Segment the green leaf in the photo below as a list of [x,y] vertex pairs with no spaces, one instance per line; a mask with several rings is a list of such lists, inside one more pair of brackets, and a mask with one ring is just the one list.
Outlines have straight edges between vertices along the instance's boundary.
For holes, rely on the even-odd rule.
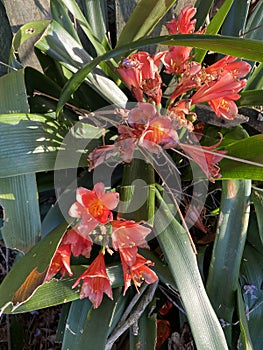
[[238,286],[237,297],[237,306],[240,324],[241,338],[243,345],[244,350],[253,350],[253,347],[249,332],[248,323],[245,311],[245,306],[241,290],[240,286]]
[[261,240],[262,246],[263,244],[263,191],[262,189],[253,187],[251,198],[252,201],[254,205],[256,213],[258,226],[258,230],[259,236]]
[[[228,0],[224,1],[220,8],[214,16],[211,21],[208,25],[206,29],[206,34],[218,34],[219,31],[226,17],[229,12],[234,1],[235,0]],[[205,56],[207,51],[205,50],[196,50],[195,52],[195,56],[194,60],[201,63],[203,60]]]
[[[220,163],[221,174],[223,179],[246,179],[263,180],[263,168],[262,166],[263,162],[262,149],[263,135],[256,135],[245,139],[234,142],[224,146],[224,149],[227,150],[227,155],[235,157],[240,159],[242,161],[236,161],[233,159],[223,159]],[[252,163],[249,164],[245,163],[242,159]]]
[[40,227],[41,227],[38,201],[36,180],[34,174],[30,173],[26,175],[16,176],[9,178],[0,179],[0,201],[5,213],[4,218],[4,225],[1,231],[6,246],[24,252],[28,251],[40,238]]
[[251,15],[250,16],[245,29],[245,33],[244,37],[254,39],[262,40],[263,32],[263,28],[262,24],[263,18],[263,4],[262,2],[258,2]]
[[[68,130],[66,127],[62,127],[52,118],[34,114],[10,114],[8,115],[0,115],[0,132],[2,136],[0,139],[1,152],[0,157],[0,177],[14,176],[14,175],[45,171],[57,169],[76,168],[80,165],[87,166],[86,152],[91,150],[100,145],[101,130],[91,125],[80,122]],[[77,133],[82,134],[81,138],[77,136]],[[59,160],[57,158],[59,150]],[[66,134],[68,136],[63,140]],[[12,153],[9,152],[12,148]]]
[[72,302],[70,308],[67,319],[65,328],[64,333],[63,341],[61,349],[63,350],[70,349],[75,349],[78,342],[83,333],[83,326],[87,317],[88,312],[92,309],[92,303],[86,298],[82,300],[76,300]]
[[241,95],[240,99],[236,101],[236,103],[238,107],[249,106],[258,106],[262,105],[263,97],[263,90],[246,90],[248,91],[241,92],[240,95]]
[[160,204],[160,214],[159,219],[155,221],[154,230],[168,265],[170,271],[178,288],[187,316],[196,345],[198,349],[206,350],[214,349],[219,350],[228,349],[224,335],[221,326],[211,305],[205,290],[199,271],[195,255],[186,233],[182,226],[177,222],[158,193],[157,197]]
[[[37,48],[50,56],[72,72],[74,73],[84,65],[91,61],[91,57],[83,48],[80,44],[71,37],[59,23],[52,21],[42,37],[36,44]],[[95,91],[111,103],[124,107],[128,98],[112,80],[110,80],[100,68],[96,68],[93,73],[88,73],[81,82],[86,81]]]
[[240,39],[240,38],[206,35],[201,35],[188,34],[184,35],[169,35],[152,38],[142,39],[136,41],[116,48],[95,59],[91,62],[83,66],[67,83],[64,87],[58,104],[57,113],[59,114],[63,107],[70,97],[78,88],[85,79],[86,77],[100,62],[108,60],[117,56],[120,56],[136,49],[151,45],[159,44],[170,45],[189,46],[209,50],[213,50],[225,54],[227,54],[254,60],[263,61],[263,44],[261,41]]
[[[49,264],[57,246],[67,226],[68,225],[64,223],[43,239],[36,245],[21,259],[15,264],[3,281],[0,286],[0,307],[2,310],[2,312],[6,312],[5,309],[7,303],[11,303],[13,297],[15,293],[24,282],[31,272],[32,272],[36,267],[39,273],[45,271]],[[7,310],[11,311],[10,306]]]
[[[40,230],[40,216],[38,202],[38,196],[35,176],[29,167],[26,175],[4,179],[0,179],[0,192],[1,204],[4,210],[4,225],[1,231],[5,243],[8,247],[17,249],[24,252],[30,249],[36,242],[39,238]],[[11,113],[15,111],[27,113],[29,108],[27,101],[27,94],[24,81],[24,70],[20,70],[6,75],[0,78],[0,113]],[[5,171],[5,164],[14,168],[13,176],[19,174],[18,162],[15,156],[16,150],[15,144],[11,137],[10,124],[1,135],[0,143],[4,142],[1,146],[0,165],[1,171]],[[21,149],[22,145],[20,142],[16,149]],[[12,113],[6,117],[9,118]],[[1,164],[1,159],[4,162]]]
[[25,25],[21,26],[15,34],[13,38],[12,43],[9,60],[9,64],[12,65],[15,59],[15,55],[17,52],[20,46],[27,40],[34,37],[43,32],[50,22],[49,20],[42,20],[38,21],[35,21],[26,23]]
[[194,7],[196,7],[197,11],[196,16],[195,14],[196,24],[196,29],[198,29],[204,26],[206,18],[209,13],[211,8],[212,8],[214,1],[215,0],[207,0],[205,1],[201,0],[197,0],[195,3]]
[[[263,63],[260,63],[255,69],[248,79],[247,83],[244,90],[243,91],[263,89]],[[262,105],[262,100],[261,103]]]
[[51,0],[50,3],[50,7],[52,18],[62,26],[79,44],[81,44],[77,31],[73,24],[71,19],[68,13],[68,10],[61,0]]
[[107,22],[107,8],[106,1],[104,0],[93,1],[95,0],[91,1],[84,1],[83,4],[85,16],[93,31],[97,39],[101,42],[106,41],[108,47],[110,46],[107,37],[106,38],[107,28],[106,24]]
[[62,3],[66,6],[78,23],[94,47],[98,55],[105,53],[105,48],[96,36],[92,29],[91,25],[89,23],[83,14],[75,0],[61,0]]
[[251,190],[251,180],[238,181],[233,179],[228,181],[223,181],[219,220],[216,238],[214,244],[206,287],[209,298],[219,318],[230,324],[224,329],[227,339],[229,345],[232,344],[232,322],[235,306],[235,296],[237,291],[240,267],[241,262],[246,239],[249,216],[249,198]]
[[[248,324],[250,337],[253,345],[253,350],[261,350],[263,345],[263,335],[261,329],[262,326],[263,310],[262,306],[263,302],[263,290],[261,289],[263,270],[263,264],[262,245],[260,252],[254,247],[247,243],[246,245],[243,256],[241,268],[240,272],[240,276],[242,280],[242,289],[243,297],[245,305],[246,315],[248,318]],[[252,295],[250,293],[246,293],[245,286],[254,286],[255,288]]]
[[[102,303],[99,308],[89,310],[85,320],[81,334],[78,338],[74,349],[77,350],[87,349],[88,350],[101,349],[105,349],[106,341],[111,319],[113,317],[115,304],[120,294],[120,290],[113,290],[113,301],[106,296],[104,296]],[[63,349],[67,349],[66,345]]]
[[251,3],[246,0],[234,0],[234,2],[229,12],[227,17],[224,22],[221,33],[224,35],[229,35],[239,37],[244,31],[245,26],[247,19],[250,4]]
[[146,36],[152,31],[157,24],[164,16],[175,2],[175,0],[141,0],[136,7],[122,31],[117,42],[117,48],[125,44],[125,43],[129,43]]

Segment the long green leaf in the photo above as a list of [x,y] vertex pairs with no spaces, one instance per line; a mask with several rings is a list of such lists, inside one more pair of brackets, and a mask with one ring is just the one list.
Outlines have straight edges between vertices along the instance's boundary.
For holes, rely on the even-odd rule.
[[[34,114],[6,114],[0,116],[0,130],[1,134],[0,143],[1,150],[0,159],[0,177],[5,177],[29,173],[33,171],[38,172],[52,170],[56,167],[57,169],[78,167],[78,160],[82,166],[86,166],[87,162],[84,150],[87,149],[91,150],[102,143],[99,140],[102,131],[92,126],[85,125],[79,122],[77,128],[73,127],[71,129],[63,128],[52,118]],[[61,144],[66,133],[68,135],[66,143]],[[77,133],[81,134],[83,138],[77,137]],[[56,161],[59,150],[59,162]]]
[[104,53],[105,52],[105,48],[96,36],[92,29],[92,28],[80,9],[76,1],[74,0],[61,0],[61,1],[68,9],[72,14],[94,47],[98,55],[100,55]]
[[62,346],[61,350],[72,349],[76,349],[76,345],[79,339],[83,333],[83,326],[87,317],[87,313],[91,310],[92,306],[90,300],[86,298],[82,300],[76,300],[72,302],[70,308],[67,319],[64,334]]
[[[219,31],[229,11],[230,10],[234,0],[225,0],[222,5],[206,28],[206,34],[218,34]],[[200,50],[200,49],[195,51],[195,61],[200,62],[202,62],[205,56],[207,51],[205,50]]]
[[248,90],[240,93],[241,96],[239,100],[237,100],[237,103],[238,107],[249,106],[258,106],[262,105],[263,97],[263,90]]
[[251,180],[236,181],[230,180],[223,182],[220,214],[218,226],[218,232],[214,244],[207,283],[206,287],[208,295],[215,310],[219,318],[228,323],[230,325],[224,328],[229,345],[232,345],[232,322],[235,306],[235,297],[238,287],[239,271],[246,239],[249,216],[249,198],[251,190]]
[[227,17],[224,22],[221,33],[224,35],[229,35],[239,37],[244,31],[245,26],[248,14],[249,6],[250,6],[250,2],[246,0],[234,0],[234,2],[229,12]]
[[263,61],[263,43],[255,40],[247,40],[238,38],[208,35],[192,35],[170,35],[139,40],[116,48],[95,59],[91,62],[83,66],[68,82],[64,88],[58,104],[57,113],[59,114],[73,92],[77,90],[80,85],[85,79],[86,77],[100,62],[108,60],[117,56],[120,56],[130,51],[147,46],[161,43],[167,45],[191,46],[207,50],[213,50],[220,53],[227,54],[254,60]]
[[[257,163],[261,166],[263,164],[262,147],[263,139],[263,135],[260,134],[241,140],[234,142],[224,146],[224,149],[227,150],[227,155]],[[263,180],[263,167],[252,163],[247,165],[245,162],[232,160],[228,159],[223,159],[220,163],[222,178],[227,179],[246,179]]]
[[[18,161],[15,156],[16,150],[21,148],[22,144],[16,144],[12,138],[12,126],[9,125],[1,135],[0,144],[6,139],[9,141],[2,144],[0,157],[8,167],[10,165],[16,169],[13,173],[14,177],[5,179],[0,179],[0,201],[5,213],[4,220],[4,225],[2,229],[2,234],[5,244],[11,248],[15,248],[24,252],[28,250],[36,243],[39,238],[40,232],[40,218],[37,189],[35,176],[32,172],[32,169],[27,169],[27,175],[19,176],[20,172],[18,166]],[[24,80],[24,69],[16,72],[10,73],[0,78],[0,113],[11,113],[14,111],[27,113],[29,109],[27,98],[27,93]],[[5,165],[1,163],[1,170],[5,171]],[[9,118],[12,113],[6,117]]]
[[245,311],[245,307],[243,298],[240,286],[238,286],[237,297],[237,307],[239,316],[240,324],[241,337],[244,349],[245,350],[253,350],[253,347],[249,332],[248,324],[246,315]]
[[262,246],[263,244],[263,191],[262,189],[253,187],[251,198],[252,201],[254,205],[256,213],[258,226],[258,230],[259,236],[261,240]]
[[197,20],[196,25],[196,29],[198,29],[204,26],[206,18],[209,13],[212,6],[213,6],[214,0],[207,0],[205,1],[201,0],[197,0],[194,5],[197,9],[197,14],[196,12],[195,19]]
[[62,26],[79,44],[81,44],[77,31],[73,24],[71,19],[68,13],[68,10],[61,0],[51,0],[50,3],[50,7],[52,18]]
[[263,89],[263,63],[260,63],[255,69],[252,74],[251,74],[243,91],[252,90],[256,90]]
[[[248,319],[248,325],[250,337],[253,345],[253,350],[261,350],[263,346],[262,319],[263,317],[263,291],[261,288],[262,282],[263,268],[263,264],[262,245],[260,251],[259,251],[254,247],[249,244],[247,244],[244,251],[240,273],[240,277],[242,278],[242,291],[245,305],[246,315]],[[253,287],[255,288],[250,294],[244,287]]]
[[[59,23],[52,21],[42,37],[36,44],[37,48],[47,54],[60,63],[72,72],[74,73],[84,65],[92,60],[91,56],[87,53],[79,43],[72,38],[72,37]],[[87,83],[99,94],[111,103],[124,107],[128,98],[125,95],[112,80],[109,79],[100,68],[96,68],[93,73],[88,73],[83,80]]]
[[262,40],[263,32],[263,27],[262,23],[263,17],[263,4],[262,2],[258,2],[255,8],[250,16],[245,29],[245,33],[244,37],[254,39]]
[[[196,345],[198,350],[208,350],[212,349],[219,350],[228,349],[222,329],[206,293],[198,268],[197,261],[190,243],[185,231],[181,225],[177,222],[157,192],[159,202],[161,206],[159,209],[161,214],[158,221],[155,222],[154,230],[169,267],[169,269],[175,281],[182,300]],[[167,226],[168,221],[170,224]]]
[[[115,304],[120,294],[120,290],[115,289],[113,292],[113,300],[112,300],[105,296],[99,308],[95,309],[90,309],[85,320],[81,334],[78,338],[76,345],[74,348],[76,350],[80,350],[84,349],[88,350],[101,349],[105,349],[106,342],[107,340],[107,336],[112,316],[113,316]],[[62,348],[67,350],[67,347]],[[96,334],[96,336],[93,335]]]
[[141,0],[137,5],[135,9],[129,19],[122,31],[117,42],[117,47],[124,45],[128,42],[132,42],[145,36],[149,34],[157,24],[168,11],[175,2],[175,0]]

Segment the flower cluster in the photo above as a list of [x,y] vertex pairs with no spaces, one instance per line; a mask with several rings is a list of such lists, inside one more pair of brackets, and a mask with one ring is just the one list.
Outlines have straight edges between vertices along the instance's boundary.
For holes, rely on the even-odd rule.
[[[244,78],[248,73],[251,67],[247,62],[239,61],[234,56],[226,56],[210,66],[204,67],[193,60],[192,47],[170,46],[167,51],[160,52],[153,56],[146,52],[132,53],[128,58],[124,58],[117,69],[120,76],[138,102],[137,107],[131,110],[117,111],[121,115],[123,122],[118,127],[118,137],[113,144],[100,147],[91,152],[88,157],[90,170],[114,156],[125,162],[131,162],[135,147],[141,147],[153,154],[158,154],[161,149],[171,149],[180,148],[198,164],[209,180],[213,182],[215,178],[221,177],[220,170],[217,164],[226,152],[221,150],[215,153],[215,149],[220,146],[222,139],[214,145],[206,147],[194,144],[198,139],[195,132],[198,128],[198,123],[192,124],[198,119],[194,111],[194,105],[200,103],[208,103],[218,117],[222,117],[226,119],[234,119],[238,112],[235,102],[240,96],[238,92],[247,84]],[[189,5],[182,10],[178,17],[167,23],[167,28],[170,34],[187,34],[196,33],[201,35],[204,31],[195,31],[196,20],[192,19],[197,11],[193,6]],[[164,68],[164,72],[173,76],[176,82],[176,86],[166,102],[166,112],[161,115],[162,89],[164,85],[159,71],[161,62]],[[182,128],[188,131],[188,139],[180,140],[178,136]]]
[[[162,63],[164,67],[164,71],[174,77],[177,83],[175,88],[168,100],[168,111],[177,111],[183,119],[191,114],[190,109],[192,105],[199,103],[207,102],[217,115],[229,119],[234,119],[238,112],[235,102],[241,96],[237,93],[245,86],[246,82],[243,78],[247,75],[251,67],[247,62],[239,61],[234,56],[225,56],[213,65],[204,68],[200,63],[194,61],[191,55],[192,48],[183,46],[170,46],[167,51],[159,52],[152,57],[148,52],[139,52],[123,59],[117,70],[122,79],[135,97],[138,102],[153,102],[157,105],[161,104],[162,96],[162,88],[165,84],[162,81],[159,71],[160,64]],[[195,31],[196,20],[192,20],[197,10],[192,5],[188,5],[181,12],[178,17],[167,23],[167,27],[169,34],[201,34],[205,31]]]
[[124,295],[132,280],[137,290],[144,281],[150,284],[155,282],[158,278],[156,274],[149,268],[153,263],[138,254],[138,248],[149,248],[146,239],[147,235],[152,231],[149,228],[130,220],[118,219],[114,219],[112,210],[116,208],[119,201],[119,193],[105,192],[105,187],[103,183],[96,183],[92,191],[82,187],[77,188],[76,201],[69,209],[69,214],[74,218],[78,219],[77,224],[71,229],[64,234],[58,247],[53,257],[46,275],[45,281],[51,280],[56,274],[60,272],[63,278],[67,272],[69,276],[73,275],[70,265],[70,261],[71,255],[76,256],[82,255],[89,259],[93,243],[91,236],[96,236],[96,229],[100,230],[102,250],[85,271],[76,281],[72,288],[75,288],[83,280],[80,294],[80,298],[88,297],[92,303],[95,309],[102,303],[103,293],[107,294],[109,298],[112,298],[112,291],[110,281],[106,269],[104,258],[105,251],[109,248],[109,240],[114,250],[119,252],[124,276]]

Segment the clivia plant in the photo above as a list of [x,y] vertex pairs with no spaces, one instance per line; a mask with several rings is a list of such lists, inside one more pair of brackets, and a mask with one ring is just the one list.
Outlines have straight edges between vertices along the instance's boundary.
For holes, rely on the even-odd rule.
[[[207,349],[261,349],[263,340],[260,330],[262,315],[262,188],[262,138],[259,119],[262,100],[262,79],[263,43],[259,40],[261,27],[256,25],[262,6],[259,1],[253,9],[246,1],[240,9],[236,1],[226,0],[208,24],[204,23],[213,1],[188,4],[165,24],[169,34],[157,37],[147,37],[176,1],[151,1],[151,13],[145,12],[150,0],[141,0],[120,35],[114,49],[106,33],[107,25],[102,15],[105,2],[86,4],[82,12],[74,0],[51,0],[52,21],[29,22],[13,38],[9,66],[17,68],[0,79],[1,90],[6,86],[21,97],[13,106],[3,104],[0,117],[5,157],[1,164],[1,204],[4,210],[2,238],[5,245],[23,252],[0,285],[1,314],[15,314],[63,304],[60,322],[62,349],[121,349],[125,341],[128,348],[157,349],[188,348]],[[35,29],[29,33],[43,34],[34,46],[44,74],[30,67],[18,68],[17,48],[29,35],[28,27]],[[44,198],[48,190],[56,194],[56,201],[46,209],[38,202],[37,195]],[[228,24],[236,10],[242,13],[242,21],[236,15],[235,22],[243,37],[237,37]],[[145,46],[162,44],[162,48],[152,54],[144,50]],[[85,35],[85,44],[80,38],[72,17]],[[20,148],[12,152],[14,142]]]

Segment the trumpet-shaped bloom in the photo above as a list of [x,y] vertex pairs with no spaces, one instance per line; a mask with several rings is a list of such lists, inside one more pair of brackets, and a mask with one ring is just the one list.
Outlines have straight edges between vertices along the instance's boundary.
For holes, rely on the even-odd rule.
[[[233,102],[234,100],[238,100],[241,96],[237,93],[245,86],[246,82],[245,80],[239,80],[235,78],[232,74],[228,72],[217,80],[211,81],[202,85],[197,91],[191,98],[193,104],[204,102],[208,102],[211,107],[219,117],[221,115],[228,119],[233,119],[237,113],[237,109],[235,109]],[[225,103],[225,108],[223,107]]]
[[231,73],[233,77],[238,78],[242,78],[246,76],[249,72],[251,68],[250,64],[247,64],[249,63],[243,61],[237,60],[237,58],[233,56],[224,56],[224,57],[213,64],[209,66],[205,69],[206,74],[212,75],[215,79],[216,77],[224,75],[228,73]]
[[172,21],[166,23],[169,34],[190,34],[194,32],[195,30],[196,19],[192,19],[196,13],[196,8],[192,5],[187,5],[182,9],[177,18],[172,19]]
[[73,274],[70,267],[71,246],[70,244],[60,244],[55,253],[55,254],[52,259],[45,278],[45,281],[50,281],[57,273],[61,272],[61,276],[64,277],[67,272],[69,276],[72,276]]
[[[214,182],[214,178],[220,178],[221,176],[220,172],[220,168],[215,164],[222,160],[223,156],[228,151],[220,150],[214,150],[221,144],[222,140],[221,138],[215,145],[209,146],[190,145],[186,144],[180,144],[180,147],[188,154],[189,154],[196,164],[198,164],[207,177],[211,182]],[[213,154],[205,152],[206,150],[209,151],[215,152],[218,154]]]
[[160,147],[167,149],[176,147],[178,143],[178,137],[177,133],[174,129],[173,124],[169,116],[161,116],[157,111],[154,105],[147,103],[138,103],[138,107],[133,109],[128,113],[127,124],[122,124],[118,126],[118,133],[119,135],[114,144],[109,146],[104,146],[92,152],[89,156],[91,162],[92,168],[102,163],[104,159],[108,159],[110,156],[117,155],[125,162],[130,162],[132,159],[134,150],[136,146],[141,146],[153,153],[157,153],[160,151]]
[[148,101],[153,101],[158,105],[161,101],[162,94],[161,85],[162,83],[158,68],[163,53],[159,53],[152,57],[146,52],[137,52],[139,53],[129,55],[129,58],[125,58],[119,66],[117,70],[122,79],[134,95],[138,102],[142,102],[145,94]]
[[119,220],[114,220],[111,222],[112,226],[112,245],[115,250],[121,250],[126,262],[129,266],[133,265],[135,263],[138,247],[143,248],[149,248],[149,247],[146,241],[146,238],[152,230],[146,227],[145,227],[140,224],[133,221]]
[[83,280],[82,287],[81,285],[80,299],[87,297],[89,298],[94,308],[98,308],[102,301],[103,293],[107,294],[110,299],[112,299],[112,291],[110,281],[107,274],[106,269],[104,258],[104,254],[101,252],[95,259],[82,275],[77,279],[72,288],[74,288],[79,284],[81,280]]
[[60,243],[51,261],[46,277],[46,281],[48,281],[60,271],[63,278],[67,272],[70,277],[73,274],[70,267],[70,257],[72,253],[75,257],[76,256],[82,255],[89,258],[92,247],[93,242],[88,234],[84,236],[79,233],[77,226],[72,229],[68,231],[64,234]]
[[105,193],[105,187],[103,183],[96,183],[93,190],[89,190],[82,187],[78,187],[76,197],[77,201],[70,207],[69,211],[69,215],[76,218],[82,218],[78,225],[78,229],[81,234],[88,233],[95,229],[98,223],[105,224],[112,220],[113,216],[111,211],[118,205],[119,199],[119,193]]
[[122,250],[120,250],[120,255],[121,259],[124,278],[124,296],[131,283],[132,280],[137,290],[141,285],[144,281],[149,284],[151,284],[157,281],[159,277],[147,266],[152,266],[154,265],[152,261],[148,260],[147,260],[142,256],[139,254],[136,255],[135,263],[130,266],[131,265],[128,265],[125,259],[125,256],[122,252]]
[[[165,71],[169,74],[181,74],[186,70],[188,66],[188,62],[191,57],[190,54],[193,47],[177,46],[170,46],[168,52],[162,57],[162,61],[165,67]],[[190,34],[195,32],[195,28],[196,20],[192,19],[196,13],[196,9],[192,5],[188,5],[179,13],[178,17],[173,19],[166,24],[169,34]],[[201,33],[200,31],[196,33]]]

